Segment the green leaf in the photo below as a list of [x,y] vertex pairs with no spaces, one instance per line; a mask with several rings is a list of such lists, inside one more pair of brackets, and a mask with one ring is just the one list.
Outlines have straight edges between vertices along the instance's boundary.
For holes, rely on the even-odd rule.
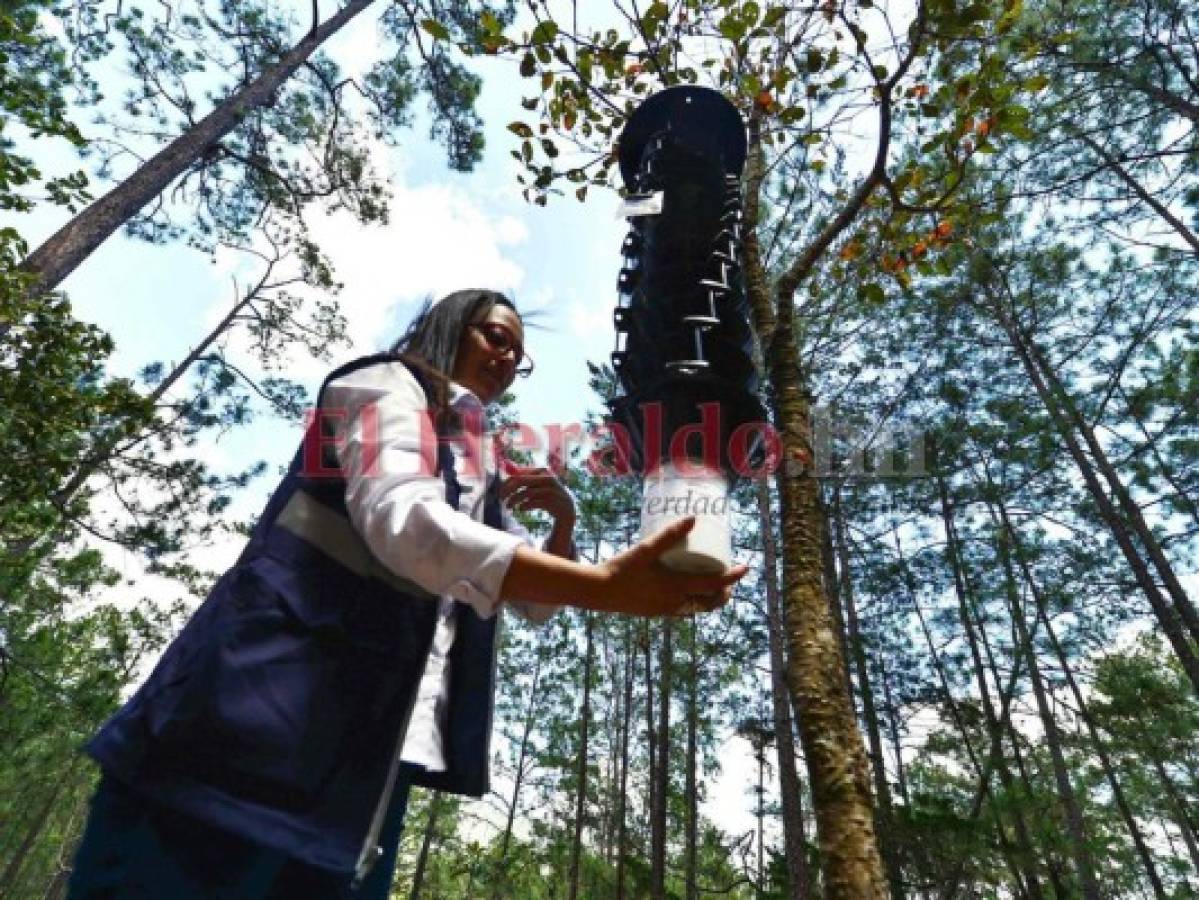
[[762,27],[767,28],[771,28],[782,22],[788,12],[788,8],[784,5],[774,6],[768,9],[761,23]]
[[880,285],[876,283],[869,283],[864,285],[861,291],[862,300],[869,305],[880,306],[885,302],[885,293]]
[[420,22],[422,28],[436,39],[441,40],[448,40],[450,36],[448,29],[445,26],[433,19],[425,19]]
[[547,20],[538,24],[534,30],[531,37],[531,42],[536,45],[540,45],[548,43],[554,40],[558,33],[559,28],[556,22],[552,20]]
[[482,28],[486,33],[496,35],[500,34],[502,30],[502,24],[492,11],[488,10],[484,10],[480,16],[480,24]]
[[519,121],[515,121],[508,124],[507,129],[517,136],[525,139],[533,137],[533,131],[531,127],[525,123]]
[[531,77],[536,73],[537,67],[537,63],[535,58],[531,52],[527,52],[522,59],[519,68],[520,74],[525,77]]
[[721,19],[717,26],[722,36],[732,41],[736,41],[745,35],[746,28],[745,23],[736,15],[730,14]]

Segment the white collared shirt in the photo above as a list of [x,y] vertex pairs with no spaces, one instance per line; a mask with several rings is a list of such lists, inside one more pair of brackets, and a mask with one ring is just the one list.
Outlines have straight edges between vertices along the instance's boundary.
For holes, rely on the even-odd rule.
[[[402,751],[402,759],[439,772],[446,768],[443,739],[450,680],[449,654],[455,635],[454,600],[467,603],[484,619],[498,613],[499,591],[517,545],[532,543],[526,530],[504,509],[503,532],[482,524],[487,483],[496,476],[495,463],[486,441],[451,441],[457,479],[461,488],[458,511],[446,503],[444,480],[432,470],[437,457],[436,433],[428,413],[425,392],[404,364],[397,362],[363,367],[327,384],[322,409],[346,422],[344,441],[337,446],[339,461],[347,481],[347,512],[372,553],[388,568],[440,597],[433,644],[421,680]],[[484,406],[471,391],[451,383],[450,407],[460,417],[476,416],[483,435]],[[523,616],[537,622],[544,622],[558,608],[541,604],[512,603]]]

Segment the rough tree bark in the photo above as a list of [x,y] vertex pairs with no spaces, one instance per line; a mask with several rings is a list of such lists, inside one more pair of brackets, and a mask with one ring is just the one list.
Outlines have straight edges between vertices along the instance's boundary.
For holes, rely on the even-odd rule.
[[[829,244],[848,225],[856,211],[836,217],[776,286],[773,299],[756,231],[765,164],[756,113],[750,120],[750,142],[746,173],[744,271],[754,328],[763,349],[772,415],[782,443],[783,457],[776,473],[781,509],[783,593],[789,648],[788,683],[795,697],[816,817],[827,900],[882,900],[888,893],[874,827],[869,768],[851,704],[845,692],[846,664],[829,610],[822,577],[823,526],[818,483],[812,469],[811,402],[794,327],[794,297],[797,287]],[[859,207],[882,178],[878,164],[867,183],[863,183],[843,212]]]
[[902,900],[905,894],[900,862],[894,842],[894,815],[891,793],[887,775],[882,736],[864,640],[860,628],[850,564],[848,544],[839,487],[832,488],[831,528],[840,571],[839,593],[844,605],[851,658],[856,669],[858,692],[861,698],[862,714],[866,727],[871,768],[874,784],[876,825],[880,847],[892,897],[896,900]]

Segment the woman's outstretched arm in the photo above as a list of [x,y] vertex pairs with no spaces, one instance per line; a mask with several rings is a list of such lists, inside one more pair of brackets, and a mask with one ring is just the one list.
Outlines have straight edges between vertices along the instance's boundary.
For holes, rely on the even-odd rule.
[[575,562],[524,546],[517,547],[500,588],[500,598],[518,598],[526,602],[567,605],[591,610],[647,616],[676,615],[717,609],[731,598],[732,587],[749,569],[745,566],[737,566],[720,575],[696,575],[673,572],[661,564],[660,557],[692,529],[694,517],[673,524],[603,563],[592,565]]

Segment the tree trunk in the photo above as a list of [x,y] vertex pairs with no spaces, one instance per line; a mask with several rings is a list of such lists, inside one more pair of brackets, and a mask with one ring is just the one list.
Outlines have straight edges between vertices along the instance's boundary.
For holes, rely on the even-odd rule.
[[1105,743],[1100,735],[1073,674],[1069,660],[1053,629],[1042,593],[1033,576],[1021,547],[1019,537],[1010,519],[1005,504],[998,498],[996,504],[1005,533],[1010,543],[1025,583],[1034,601],[1038,615],[1076,704],[1078,715],[1086,727],[1117,806],[1132,839],[1156,898],[1164,900],[1166,892],[1158,874],[1152,856],[1133,815],[1112,765]]
[[662,623],[662,639],[659,662],[659,687],[657,741],[657,761],[653,775],[656,783],[653,793],[654,804],[651,810],[651,894],[654,900],[666,900],[665,880],[666,876],[667,822],[670,776],[670,707],[672,688],[673,649],[672,645],[673,623],[669,618]]
[[53,290],[95,249],[230,132],[256,107],[270,105],[275,93],[287,80],[325,41],[372,4],[373,0],[353,0],[310,32],[277,62],[260,73],[257,78],[218,104],[211,112],[144,163],[130,176],[71,220],[29,255],[21,264],[21,270],[33,276],[27,288],[30,296]]
[[24,837],[14,852],[0,877],[0,899],[14,896],[12,892],[17,883],[18,878],[32,848],[45,827],[52,813],[56,801],[64,786],[69,779],[66,777],[59,779],[25,831]]
[[685,900],[698,900],[698,732],[700,680],[697,620],[693,619],[686,628],[688,639],[688,664],[685,801],[686,807],[684,865]]
[[814,473],[796,467],[811,462],[810,399],[801,379],[790,308],[779,320],[766,357],[771,375],[774,419],[779,424],[785,462],[777,474],[782,516],[783,598],[790,649],[788,680],[797,702],[800,730],[815,810],[827,900],[879,900],[888,894],[874,826],[869,769],[860,733],[846,691],[846,663],[830,614],[821,575],[822,518]]
[[[655,716],[655,687],[652,647],[653,643],[652,638],[653,630],[647,621],[644,627],[644,638],[643,651],[645,675],[645,697],[648,759],[647,786],[648,792],[647,805],[650,833],[651,893],[654,885],[652,874],[657,844],[656,815],[659,780],[658,773],[659,763],[657,726]],[[653,900],[662,900],[655,896]]]
[[[1154,612],[1156,618],[1197,692],[1199,692],[1199,662],[1190,639],[1181,626],[1178,617],[1186,614],[1183,608],[1170,604],[1162,593],[1133,542],[1125,522],[1101,485],[1098,475],[1079,443],[1077,434],[1060,402],[1063,398],[1052,391],[1028,343],[1014,322],[997,308],[994,314],[1007,334],[1023,365],[1029,378],[1067,447],[1087,486],[1089,492]],[[1199,634],[1199,623],[1188,623],[1192,637]]]
[[491,896],[493,900],[499,900],[502,887],[507,883],[507,855],[517,813],[520,793],[524,782],[525,769],[535,713],[540,699],[538,692],[542,662],[542,655],[538,651],[526,709],[514,780],[513,788],[504,830],[501,840]]
[[625,900],[625,888],[627,841],[627,808],[629,761],[629,749],[632,715],[633,688],[635,671],[635,645],[630,631],[626,631],[625,649],[624,698],[622,714],[622,726],[620,740],[620,787],[617,799],[617,825],[616,900]]
[[857,673],[857,683],[867,735],[874,786],[876,823],[879,844],[892,897],[901,900],[905,895],[901,867],[894,841],[895,830],[890,787],[888,783],[882,737],[870,674],[864,639],[861,633],[857,611],[848,548],[848,539],[845,526],[839,487],[834,487],[832,494],[832,529],[840,573],[840,597],[844,605],[851,656]]
[[[848,205],[778,285],[773,300],[757,234],[758,214],[766,168],[757,113],[749,122],[749,144],[744,178],[746,185],[744,252],[746,289],[755,332],[762,345],[773,421],[779,432],[782,455],[776,474],[781,510],[783,597],[789,646],[788,681],[796,707],[816,816],[826,900],[882,900],[888,892],[874,827],[868,764],[851,703],[846,695],[847,665],[833,623],[822,577],[823,526],[811,439],[811,400],[802,366],[794,319],[794,292],[803,276],[877,184],[878,165]],[[885,135],[880,141],[880,157],[885,161]]]
[[1199,841],[1196,837],[1195,827],[1187,811],[1185,803],[1161,761],[1156,755],[1151,755],[1153,764],[1174,812],[1175,822],[1180,831],[1188,851],[1194,872],[1199,876]]
[[1079,894],[1086,900],[1100,900],[1101,895],[1089,846],[1087,831],[1078,799],[1073,787],[1061,745],[1061,734],[1049,703],[1036,655],[1036,650],[1026,624],[1020,602],[1015,574],[1012,567],[1010,542],[1006,534],[1000,532],[997,541],[1012,619],[1018,640],[1017,646],[1022,647],[1028,664],[1030,685],[1044,732],[1044,739],[1050,755],[1058,798],[1065,818],[1071,853],[1078,881]]
[[[1029,878],[1022,870],[1003,826],[1003,817],[990,786],[991,769],[985,769],[971,738],[969,729],[961,713],[960,706],[954,697],[944,663],[917,596],[914,584],[903,553],[897,526],[893,531],[897,557],[909,601],[915,613],[939,682],[950,717],[957,729],[973,769],[978,777],[982,797],[991,803],[996,821],[996,836],[1005,862],[1018,889],[1017,896],[1030,896]],[[956,890],[956,883],[965,867],[960,864],[947,883],[951,890]],[[992,748],[1001,747],[1002,740],[991,734]],[[1003,765],[1001,754],[995,762],[995,769]],[[1019,810],[1014,813],[1019,819]],[[1034,877],[1031,884],[1037,885]]]
[[[842,610],[840,580],[838,576],[830,529],[822,528],[821,556],[822,576],[826,593],[830,619],[838,637],[843,658],[847,661],[851,659],[849,643]],[[852,678],[847,664],[845,671],[845,689],[851,709],[856,709],[856,700]]]
[[[992,699],[971,611],[971,591],[959,549],[959,543],[952,505],[944,478],[936,474],[943,526],[946,538],[946,551],[953,577],[959,618],[968,647],[989,737],[994,746],[1002,747],[1004,726],[996,712]],[[1013,825],[1020,854],[1019,867],[1030,900],[1042,900],[1044,895],[1036,869],[1036,855],[1022,810],[1017,804],[1012,811]],[[996,760],[995,768],[1004,789],[1011,796],[1015,796],[1015,784],[1009,767],[1001,751]]]
[[1085,442],[1093,460],[1109,486],[1118,506],[1152,563],[1180,615],[1190,631],[1192,640],[1199,641],[1199,612],[1189,598],[1155,534],[1145,520],[1141,510],[1104,450],[1093,429],[1084,418],[1067,390],[1035,341],[1026,337],[1026,353],[1029,360],[1039,366],[1048,388],[1047,396],[1052,396],[1060,402],[1061,411]]
[[896,781],[899,792],[905,806],[910,806],[911,802],[908,787],[899,728],[899,713],[893,698],[890,679],[884,661],[879,658],[880,678],[884,693],[884,708],[888,722],[888,726],[895,766]]
[[770,513],[769,486],[764,478],[756,482],[760,529],[763,543],[763,561],[766,602],[768,643],[771,669],[771,697],[779,771],[786,865],[793,900],[808,900],[812,895],[811,877],[808,868],[802,801],[802,785],[799,777],[789,694],[786,680],[787,666],[784,647],[785,635],[784,616],[777,578],[777,556],[773,522]]
[[584,611],[585,651],[583,682],[583,696],[580,711],[580,738],[577,762],[577,791],[568,882],[568,900],[576,900],[578,893],[587,785],[588,746],[590,715],[590,694],[594,648],[592,615]]
[[436,834],[436,824],[440,809],[440,793],[434,790],[429,798],[428,818],[416,864],[410,893],[409,900],[419,900],[423,884],[429,856]]

